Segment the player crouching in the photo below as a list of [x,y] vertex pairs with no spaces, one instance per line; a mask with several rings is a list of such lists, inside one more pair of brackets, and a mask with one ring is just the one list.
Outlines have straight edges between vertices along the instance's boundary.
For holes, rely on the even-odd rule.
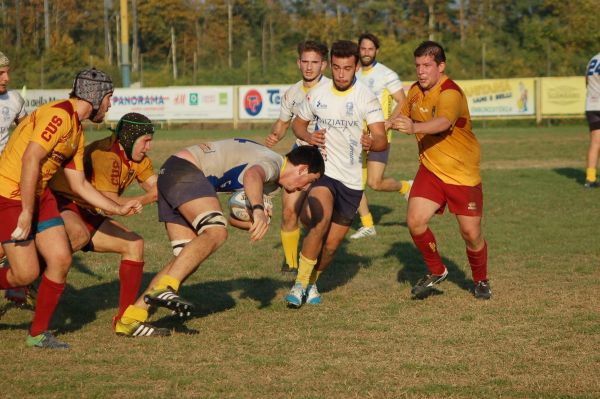
[[271,193],[281,186],[288,192],[304,190],[324,173],[324,161],[318,149],[311,146],[301,146],[287,154],[285,158],[262,145],[246,139],[230,139],[191,146],[171,156],[160,169],[158,180],[158,200],[159,220],[165,223],[175,257],[154,277],[147,290],[134,305],[127,308],[122,319],[123,323],[135,322],[146,323],[150,306],[168,308],[180,316],[190,316],[193,304],[178,295],[181,283],[197,270],[201,263],[219,248],[227,238],[227,221],[222,211],[216,192],[230,192],[244,189],[251,206],[252,222],[249,232],[251,241],[257,241],[263,238],[269,227],[268,218],[263,201],[263,195]]
[[[126,308],[135,302],[141,285],[144,262],[144,243],[143,238],[117,221],[101,213],[73,191],[66,180],[64,170],[60,170],[48,184],[56,197],[61,216],[73,251],[81,250],[85,252],[91,251],[99,253],[115,253],[120,255],[119,273],[120,283],[120,292],[118,312],[113,319],[113,329],[118,334],[128,336],[141,336],[170,335],[170,330],[148,326],[138,322],[127,324],[120,320]],[[97,190],[117,203],[123,204],[130,200],[136,200],[145,205],[156,201],[157,195],[156,183],[157,177],[153,169],[151,159],[146,155],[149,151],[154,132],[152,122],[144,115],[137,113],[128,113],[120,119],[113,135],[93,142],[85,147],[84,158],[84,169],[86,177]],[[146,193],[135,197],[123,197],[122,193],[136,180]],[[70,169],[71,165],[67,164],[65,168]]]

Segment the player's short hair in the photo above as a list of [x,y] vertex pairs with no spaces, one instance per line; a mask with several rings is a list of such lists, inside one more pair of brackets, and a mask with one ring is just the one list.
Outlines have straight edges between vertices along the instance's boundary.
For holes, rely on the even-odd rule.
[[297,47],[298,57],[300,58],[304,52],[312,51],[318,54],[320,54],[323,60],[326,60],[328,52],[328,47],[324,44],[320,42],[313,40],[306,40],[306,41],[299,43]]
[[376,49],[379,49],[380,45],[379,39],[373,34],[368,32],[364,32],[359,36],[358,40],[358,44],[360,47],[361,42],[365,39],[367,39],[374,43]]
[[434,60],[438,65],[443,62],[446,62],[446,58],[445,53],[443,47],[439,43],[432,41],[423,41],[414,51],[414,57],[431,56],[435,59]]
[[303,145],[295,148],[286,155],[288,162],[295,166],[300,165],[307,165],[309,173],[318,173],[322,176],[324,175],[325,167],[324,161],[320,151],[316,146],[308,145]]
[[330,54],[331,58],[335,57],[342,58],[348,58],[354,56],[355,60],[355,63],[358,63],[360,56],[358,44],[352,41],[346,40],[339,40],[334,42],[331,48]]
[[10,65],[10,61],[9,59],[4,53],[0,52],[0,68],[7,67],[11,66]]

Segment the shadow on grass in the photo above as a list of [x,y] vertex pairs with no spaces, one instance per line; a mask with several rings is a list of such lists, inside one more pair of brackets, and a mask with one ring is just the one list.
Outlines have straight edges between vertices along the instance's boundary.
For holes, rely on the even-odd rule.
[[583,169],[567,168],[555,168],[554,171],[555,172],[560,175],[568,178],[573,180],[579,184],[584,184],[585,182],[586,174],[585,176],[585,171]]
[[318,281],[318,288],[320,292],[328,292],[333,290],[338,287],[345,285],[353,279],[361,268],[367,268],[371,266],[372,262],[372,258],[349,253],[347,250],[348,241],[344,241],[337,250],[332,262],[326,270],[321,276]]
[[[398,272],[396,280],[400,283],[408,282],[412,288],[418,280],[428,273],[420,252],[417,249],[412,242],[396,242],[385,254],[386,257],[395,256],[402,267]],[[470,291],[472,288],[471,280],[467,278],[463,270],[455,263],[449,259],[442,256],[442,261],[448,270],[448,276],[446,281],[452,282],[465,291]],[[440,289],[434,288],[429,296],[435,295],[439,295],[443,293]]]

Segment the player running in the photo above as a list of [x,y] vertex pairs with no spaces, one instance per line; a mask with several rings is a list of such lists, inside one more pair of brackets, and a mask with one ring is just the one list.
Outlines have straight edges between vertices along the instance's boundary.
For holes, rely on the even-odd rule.
[[87,119],[97,123],[102,121],[110,106],[113,84],[109,76],[96,69],[88,69],[76,74],[70,99],[51,102],[38,108],[20,124],[11,136],[0,160],[0,240],[9,260],[10,267],[0,269],[0,290],[28,285],[38,277],[41,269],[38,257],[42,258],[46,266],[41,278],[33,320],[26,342],[27,346],[40,348],[67,349],[69,345],[57,339],[48,330],[49,323],[64,289],[66,277],[71,264],[71,248],[53,195],[46,183],[64,163],[73,162],[76,168],[64,172],[74,191],[92,205],[110,213],[126,215],[141,211],[140,201],[131,201],[122,206],[99,193],[85,178],[83,167],[84,136],[81,122]]
[[[299,107],[308,93],[314,88],[322,84],[329,84],[331,80],[323,75],[327,65],[327,58],[328,50],[327,45],[311,40],[298,44],[298,58],[297,63],[302,75],[302,79],[288,89],[282,97],[280,114],[279,118],[274,124],[269,135],[266,139],[266,147],[272,147],[283,138],[292,120],[298,113]],[[298,224],[300,210],[306,196],[306,191],[284,192],[282,194],[282,221],[280,235],[285,257],[281,271],[285,272],[297,273],[298,267],[298,247],[300,239],[300,230]],[[315,121],[310,121],[308,131],[312,133],[315,129]],[[293,148],[307,143],[297,138]]]
[[[387,137],[388,143],[391,143],[392,133],[389,122],[391,116],[397,114],[405,98],[403,86],[396,72],[376,60],[380,46],[379,39],[371,33],[362,33],[358,40],[360,55],[360,63],[361,67],[357,73],[357,78],[363,83],[376,95],[382,106],[386,123]],[[369,151],[366,157],[366,167],[363,168],[363,172],[366,176],[365,183],[375,191],[398,192],[407,197],[412,181],[398,181],[390,177],[383,177],[389,156],[390,144],[384,151]],[[364,191],[358,211],[362,225],[357,232],[351,235],[350,239],[357,239],[377,235],[372,215],[369,210],[366,193]],[[395,99],[396,105],[392,107]]]
[[[295,283],[285,299],[289,306],[300,307],[304,303],[317,304],[322,301],[316,285],[317,279],[331,262],[335,253],[345,236],[355,215],[363,192],[362,177],[362,149],[382,151],[387,147],[383,114],[380,103],[372,92],[355,78],[360,53],[356,43],[344,40],[335,42],[331,49],[332,82],[314,88],[300,107],[299,113],[291,125],[297,137],[311,144],[325,147],[325,174],[311,186],[306,203],[304,223],[309,227],[299,257],[299,269]],[[311,120],[316,120],[317,130],[311,134],[307,128]],[[370,134],[363,134],[363,125],[366,121]]]
[[249,230],[251,241],[257,241],[263,238],[268,228],[268,216],[264,209],[263,195],[272,193],[280,187],[289,192],[304,190],[324,173],[324,162],[319,150],[312,146],[301,146],[293,150],[284,157],[257,143],[244,139],[230,139],[194,145],[178,152],[169,158],[160,169],[158,180],[158,204],[159,220],[165,223],[175,258],[154,277],[145,293],[133,305],[127,308],[121,319],[122,324],[147,325],[149,306],[158,306],[170,309],[181,316],[189,315],[193,304],[178,295],[181,284],[213,253],[224,243],[227,237],[226,222],[216,192],[229,192],[244,189],[250,204],[252,224]]
[[483,211],[483,196],[480,172],[480,146],[472,130],[471,120],[466,97],[458,85],[445,75],[446,59],[442,46],[432,41],[424,41],[414,51],[417,80],[411,87],[399,115],[392,123],[393,127],[407,134],[414,134],[418,143],[420,164],[410,194],[407,213],[407,224],[414,243],[423,256],[429,273],[414,285],[411,292],[416,298],[424,298],[430,294],[434,285],[439,283],[447,277],[448,271],[442,262],[435,238],[428,225],[435,213],[442,213],[446,205],[456,216],[462,237],[466,245],[466,251],[475,285],[473,293],[476,298],[488,299],[492,296],[487,274],[487,245],[482,235],[481,222]]
[[[58,205],[73,252],[78,250],[119,254],[121,258],[119,267],[120,293],[118,312],[113,319],[113,329],[117,334],[131,336],[135,334],[147,336],[156,335],[156,330],[139,325],[125,325],[119,320],[127,307],[135,302],[140,288],[144,263],[144,243],[143,238],[117,221],[101,213],[70,188],[64,170],[60,170],[48,184],[56,197]],[[144,206],[157,200],[156,175],[153,169],[151,160],[147,155],[153,138],[154,130],[152,123],[146,116],[138,113],[128,113],[119,120],[113,135],[91,143],[86,146],[84,154],[84,169],[87,180],[103,195],[122,205],[131,200],[137,200]],[[136,180],[145,191],[143,195],[132,197],[124,197],[123,193]],[[64,167],[71,170],[76,166],[70,162]]]

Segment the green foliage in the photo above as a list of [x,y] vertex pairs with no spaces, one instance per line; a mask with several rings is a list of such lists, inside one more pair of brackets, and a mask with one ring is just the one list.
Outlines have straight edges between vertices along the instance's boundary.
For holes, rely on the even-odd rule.
[[[449,71],[455,79],[482,78],[494,78],[519,76],[580,75],[587,60],[598,51],[600,16],[597,11],[597,0],[520,0],[509,2],[502,0],[473,1],[469,0],[420,1],[414,0],[331,0],[319,1],[272,0],[137,0],[137,28],[141,58],[131,62],[142,66],[132,70],[133,81],[141,80],[144,86],[203,84],[289,83],[298,78],[294,49],[298,42],[311,37],[329,44],[340,38],[355,39],[363,30],[379,35],[383,44],[379,59],[396,70],[406,82],[414,79],[412,51],[418,43],[431,37],[444,45],[448,51]],[[1,49],[13,59],[13,86],[43,87],[47,88],[68,87],[76,70],[91,64],[111,72],[115,81],[120,83],[120,66],[117,61],[119,0],[108,1],[108,8],[104,10],[104,0],[49,0],[50,46],[46,50],[43,0],[1,0],[2,15],[0,26]],[[173,75],[171,29],[175,33],[177,78]],[[228,7],[231,3],[231,55],[229,42]],[[134,28],[130,0],[129,17],[130,37]],[[103,26],[106,11],[109,31]],[[111,48],[104,48],[109,33]]]

